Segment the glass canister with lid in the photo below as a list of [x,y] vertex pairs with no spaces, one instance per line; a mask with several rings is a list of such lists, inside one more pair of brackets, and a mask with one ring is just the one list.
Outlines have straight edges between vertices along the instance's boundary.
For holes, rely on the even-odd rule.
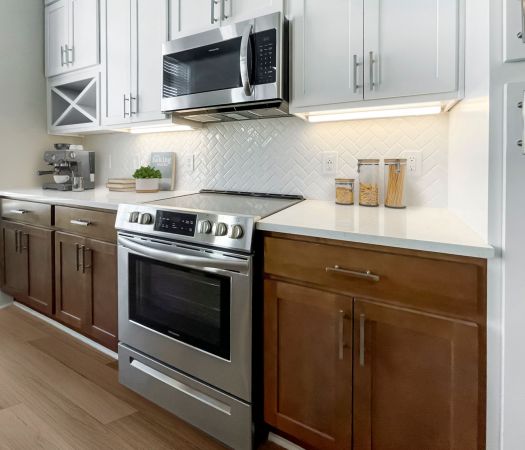
[[359,184],[359,204],[363,206],[370,206],[375,207],[379,206],[379,169],[380,159],[359,159],[358,162]]
[[336,204],[343,205],[354,205],[354,190],[355,180],[348,178],[335,178],[336,196]]
[[406,182],[405,182],[407,166],[407,159],[385,159],[384,164],[385,190],[385,207],[401,209],[406,207]]

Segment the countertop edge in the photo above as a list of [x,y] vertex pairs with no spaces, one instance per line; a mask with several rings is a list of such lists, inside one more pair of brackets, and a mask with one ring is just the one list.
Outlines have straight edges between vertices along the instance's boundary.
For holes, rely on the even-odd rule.
[[310,237],[330,239],[363,244],[378,245],[397,248],[430,252],[485,259],[490,259],[494,257],[496,253],[494,248],[490,245],[482,246],[473,246],[442,242],[417,240],[370,235],[358,233],[302,227],[280,224],[274,224],[262,222],[257,222],[256,228],[261,231],[277,232]]

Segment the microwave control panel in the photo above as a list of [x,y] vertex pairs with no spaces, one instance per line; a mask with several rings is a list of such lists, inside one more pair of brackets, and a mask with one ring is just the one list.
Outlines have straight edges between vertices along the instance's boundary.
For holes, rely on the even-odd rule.
[[255,63],[256,67],[255,74],[255,85],[275,83],[276,79],[277,53],[276,45],[277,43],[277,31],[274,29],[260,32],[254,34],[254,39]]
[[197,215],[191,214],[187,214],[169,211],[157,211],[154,230],[178,235],[189,236],[195,236],[196,225],[197,221]]

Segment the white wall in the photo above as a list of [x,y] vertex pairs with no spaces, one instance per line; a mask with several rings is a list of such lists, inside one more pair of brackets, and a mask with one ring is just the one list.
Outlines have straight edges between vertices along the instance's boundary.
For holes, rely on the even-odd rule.
[[43,151],[50,147],[52,143],[60,141],[71,142],[71,139],[53,138],[47,135],[46,126],[46,88],[43,65],[44,57],[44,29],[43,0],[2,0],[0,18],[0,140],[0,187],[35,186],[42,182],[35,174],[36,170],[42,167],[41,163]]
[[[339,176],[355,177],[358,158],[393,158],[401,156],[405,150],[421,150],[423,159],[421,177],[408,178],[408,204],[414,206],[447,207],[447,193],[448,113],[436,116],[342,122],[326,124],[309,124],[298,118],[269,119],[210,125],[200,131],[153,134],[139,136],[122,133],[86,137],[84,143],[87,149],[97,150],[97,177],[99,183],[105,183],[108,177],[129,177],[138,165],[148,163],[152,151],[171,151],[177,153],[177,189],[188,190],[207,188],[281,193],[299,193],[311,199],[334,199],[334,175],[322,174],[322,151],[335,151],[338,155]],[[195,154],[195,171],[189,172],[183,163],[184,155]]]

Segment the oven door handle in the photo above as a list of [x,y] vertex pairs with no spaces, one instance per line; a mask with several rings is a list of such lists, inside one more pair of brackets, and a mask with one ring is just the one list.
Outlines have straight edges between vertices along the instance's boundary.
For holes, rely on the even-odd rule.
[[188,266],[195,268],[205,268],[231,271],[244,272],[249,269],[249,262],[240,260],[231,260],[213,257],[203,257],[184,255],[156,249],[136,243],[129,239],[119,236],[118,244],[142,256],[162,261],[167,263],[179,265]]
[[244,92],[245,96],[249,97],[252,96],[252,87],[250,82],[249,63],[249,57],[250,37],[253,27],[251,24],[246,27],[244,32],[242,36],[240,48],[240,70],[242,85]]

